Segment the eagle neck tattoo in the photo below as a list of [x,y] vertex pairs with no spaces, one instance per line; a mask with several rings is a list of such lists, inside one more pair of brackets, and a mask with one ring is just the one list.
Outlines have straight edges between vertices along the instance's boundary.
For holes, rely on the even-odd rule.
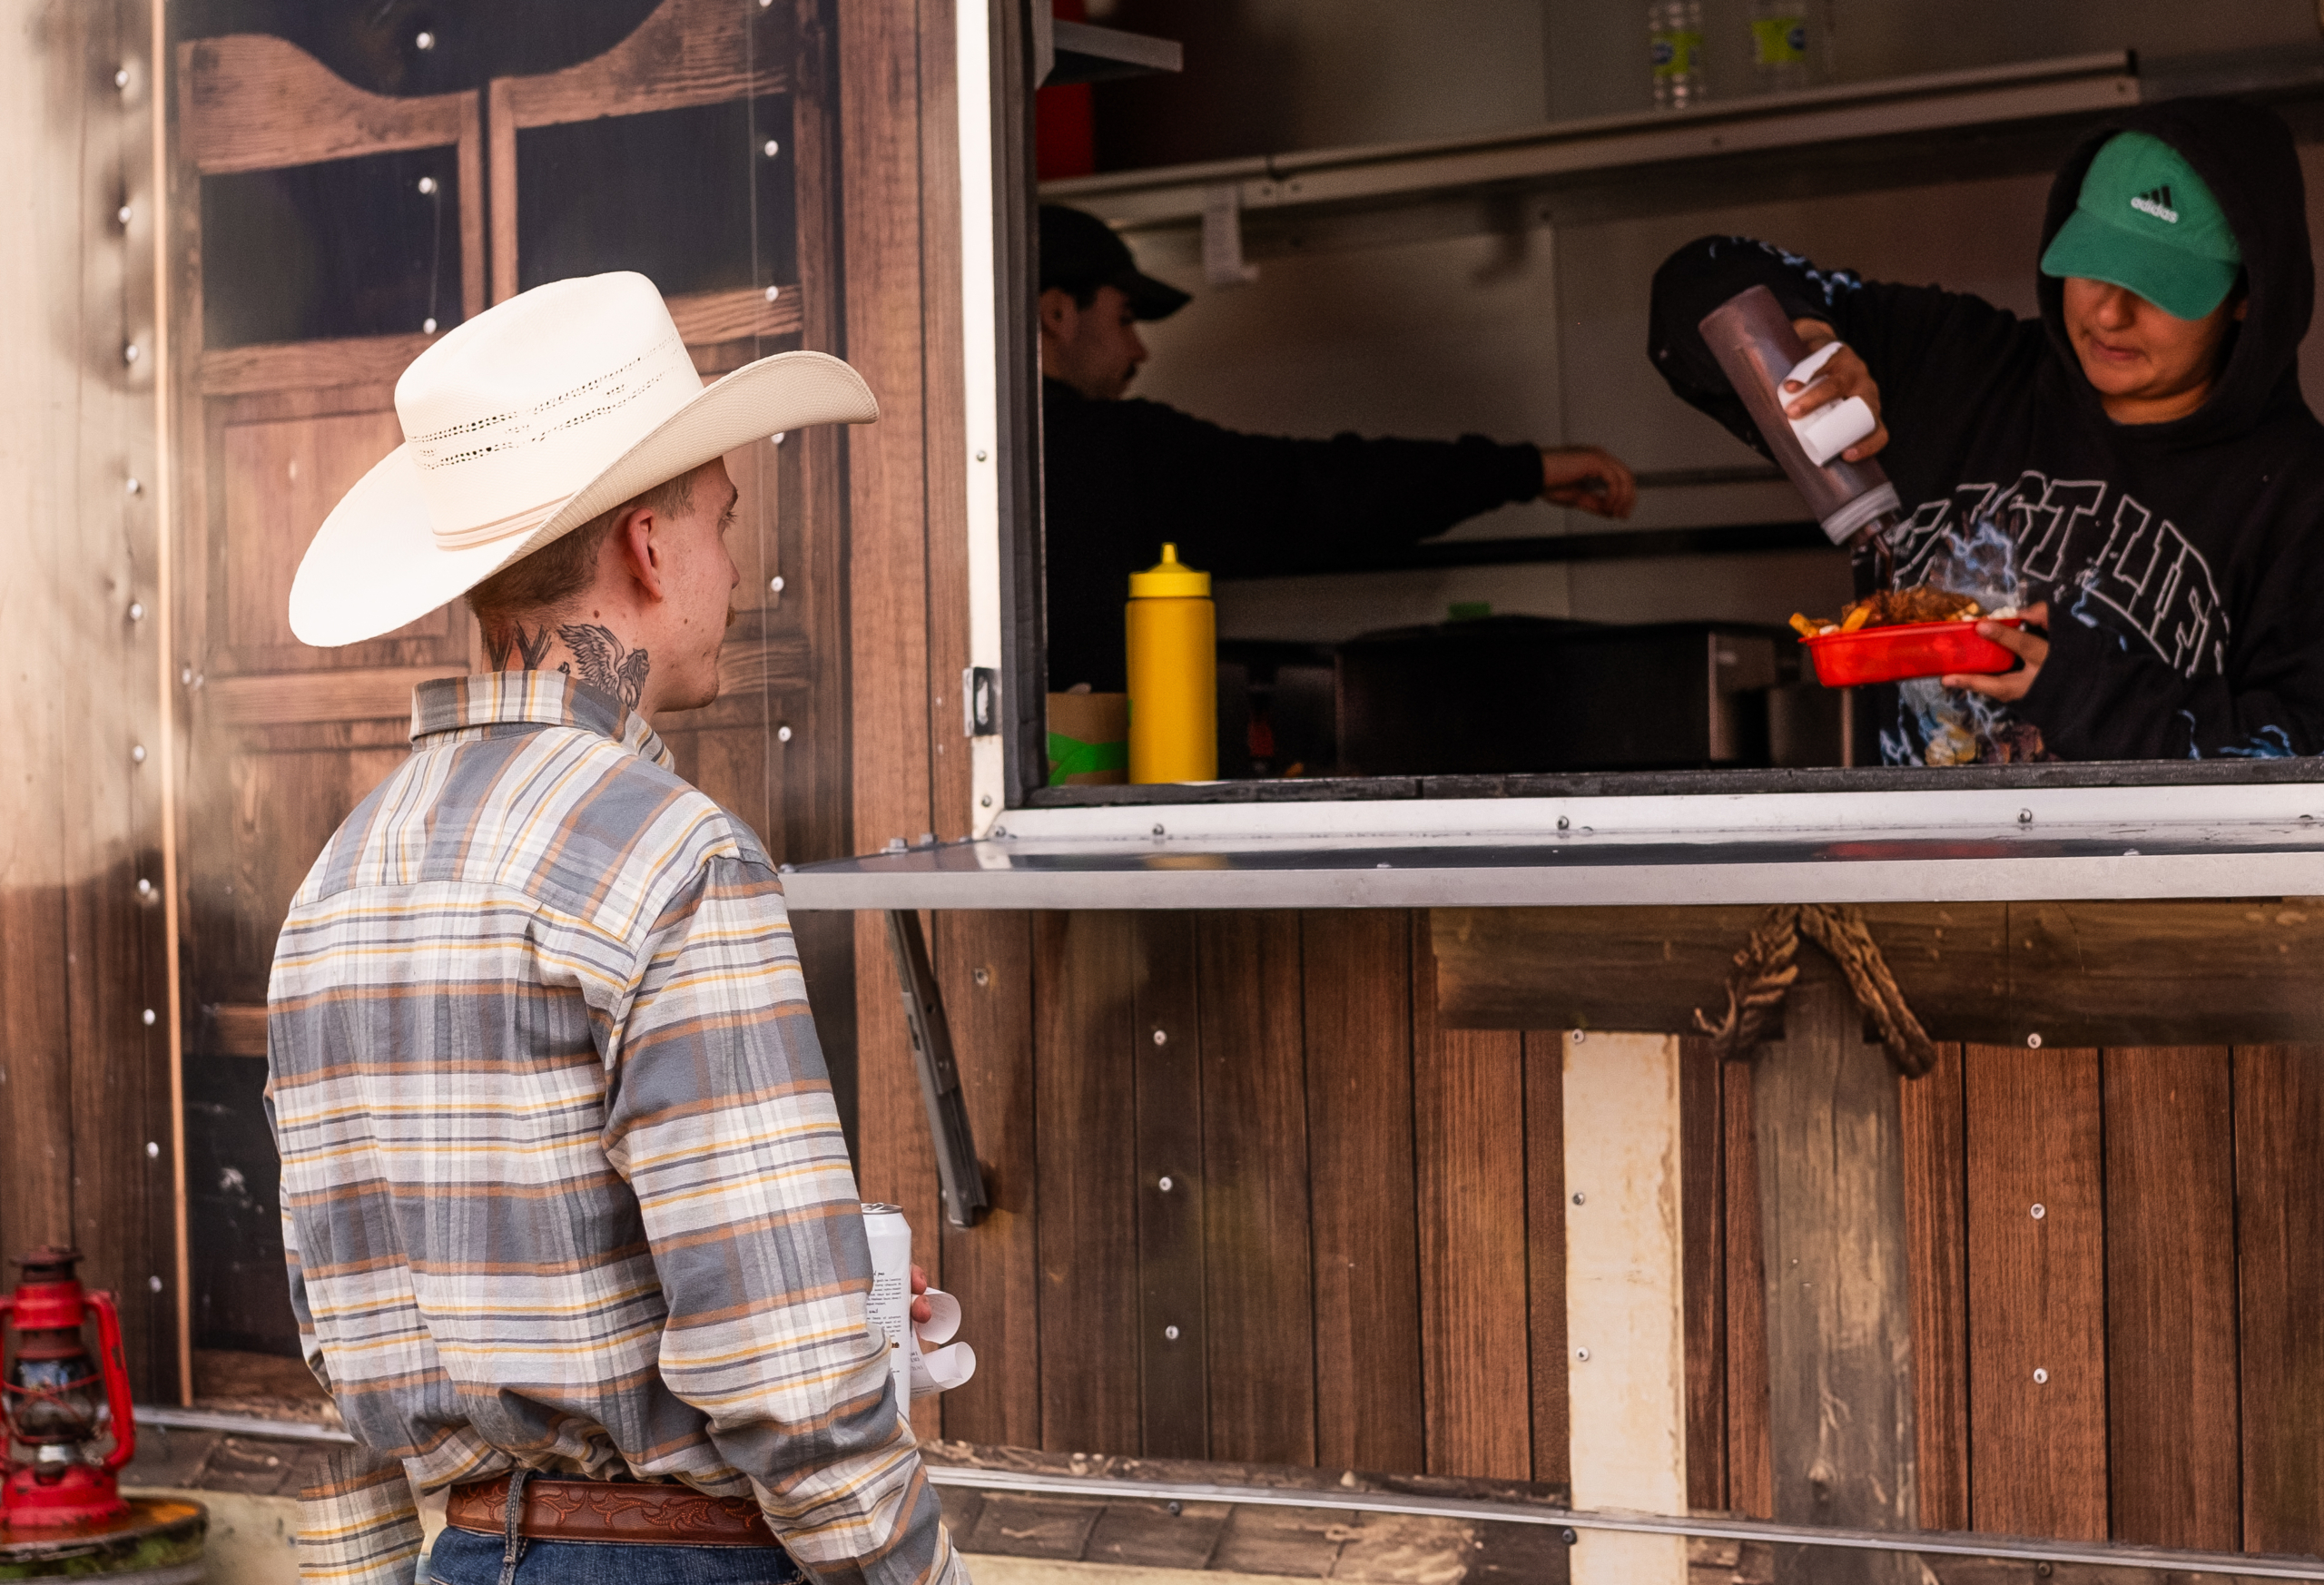
[[508,670],[513,657],[526,670],[541,669],[554,642],[570,652],[571,658],[556,663],[555,669],[615,698],[629,710],[638,710],[650,669],[649,650],[629,648],[605,625],[571,623],[529,629],[518,621],[493,624],[485,635],[486,650],[496,670]]

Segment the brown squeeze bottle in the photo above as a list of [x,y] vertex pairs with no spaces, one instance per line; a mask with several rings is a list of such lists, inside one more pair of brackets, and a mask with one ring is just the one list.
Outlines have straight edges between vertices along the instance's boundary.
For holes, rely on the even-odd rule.
[[1833,543],[1871,555],[1875,587],[1887,587],[1893,579],[1893,550],[1886,533],[1902,517],[1899,495],[1876,461],[1842,461],[1837,454],[1853,440],[1829,443],[1858,428],[1867,434],[1874,420],[1860,402],[1836,403],[1796,421],[1787,417],[1782,386],[1804,363],[1817,366],[1772,292],[1757,284],[1727,301],[1700,320],[1700,331],[1767,445]]

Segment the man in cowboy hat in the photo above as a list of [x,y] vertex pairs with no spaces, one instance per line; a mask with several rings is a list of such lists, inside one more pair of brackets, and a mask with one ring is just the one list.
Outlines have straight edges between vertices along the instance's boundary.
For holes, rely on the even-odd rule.
[[676,776],[647,717],[709,702],[736,570],[723,541],[736,497],[720,456],[777,431],[876,418],[873,398],[844,362],[808,351],[765,358],[704,389],[657,292],[641,275],[613,274],[543,285],[458,327],[410,365],[395,393],[406,442],[353,488],[316,535],[290,595],[293,631],[325,646],[371,638],[466,594],[498,671],[425,684],[415,693],[412,755],[334,834],[289,910],[270,988],[270,1113],[280,1151],[290,1291],[310,1362],[358,1442],[307,1495],[300,1549],[305,1577],[403,1585],[421,1541],[411,1488],[450,1492],[431,1577],[452,1585],[655,1580],[965,1582],[889,1383],[884,1341],[866,1323],[871,1268],[858,1200],[773,864],[746,825]]

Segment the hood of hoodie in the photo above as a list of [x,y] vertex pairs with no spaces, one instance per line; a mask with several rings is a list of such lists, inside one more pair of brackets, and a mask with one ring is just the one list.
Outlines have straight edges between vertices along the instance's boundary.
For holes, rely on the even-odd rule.
[[[2271,409],[2286,402],[2303,408],[2296,360],[2313,310],[2314,283],[2304,201],[2305,184],[2290,130],[2273,112],[2231,100],[2190,97],[2148,105],[2114,120],[2085,139],[2058,173],[2051,193],[2041,242],[2044,251],[2074,209],[2085,173],[2101,145],[2120,131],[2141,131],[2155,136],[2177,151],[2204,180],[2228,219],[2242,253],[2250,288],[2246,317],[2233,335],[2227,366],[2201,409],[2181,419],[2129,429],[2140,441],[2181,448],[2247,432]],[[2084,376],[2063,325],[2062,281],[2044,275],[2038,280],[2039,300],[2050,340],[2078,398],[2102,414],[2101,399]]]

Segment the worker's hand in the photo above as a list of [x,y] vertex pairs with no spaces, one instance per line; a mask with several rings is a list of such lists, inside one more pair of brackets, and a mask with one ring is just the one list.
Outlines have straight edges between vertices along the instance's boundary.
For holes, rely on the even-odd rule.
[[1947,674],[1939,679],[1943,687],[1972,692],[2007,703],[2022,699],[2031,688],[2046,660],[2051,646],[2048,639],[2032,629],[2047,627],[2049,609],[2045,601],[2024,607],[2020,614],[2027,626],[2021,630],[1993,620],[1979,620],[1975,631],[2022,657],[2024,664],[2021,668],[2002,674]]
[[[1870,435],[1840,453],[1843,461],[1862,461],[1885,448],[1890,438],[1883,418],[1880,391],[1866,365],[1852,348],[1843,348],[1818,372],[1812,387],[1806,388],[1787,379],[1780,391],[1786,400],[1786,415],[1796,420],[1828,403],[1853,396],[1863,398],[1880,424]],[[1811,319],[1794,320],[1793,326],[1811,353],[1837,339],[1834,328],[1823,321]]]
[[1543,499],[1605,517],[1627,518],[1635,508],[1637,494],[1636,479],[1628,467],[1604,449],[1591,445],[1542,450]]
[[911,1290],[914,1296],[909,1312],[914,1324],[924,1324],[932,1320],[933,1313],[931,1304],[922,1296],[930,1286],[923,1269],[916,1264],[911,1267],[910,1275]]

